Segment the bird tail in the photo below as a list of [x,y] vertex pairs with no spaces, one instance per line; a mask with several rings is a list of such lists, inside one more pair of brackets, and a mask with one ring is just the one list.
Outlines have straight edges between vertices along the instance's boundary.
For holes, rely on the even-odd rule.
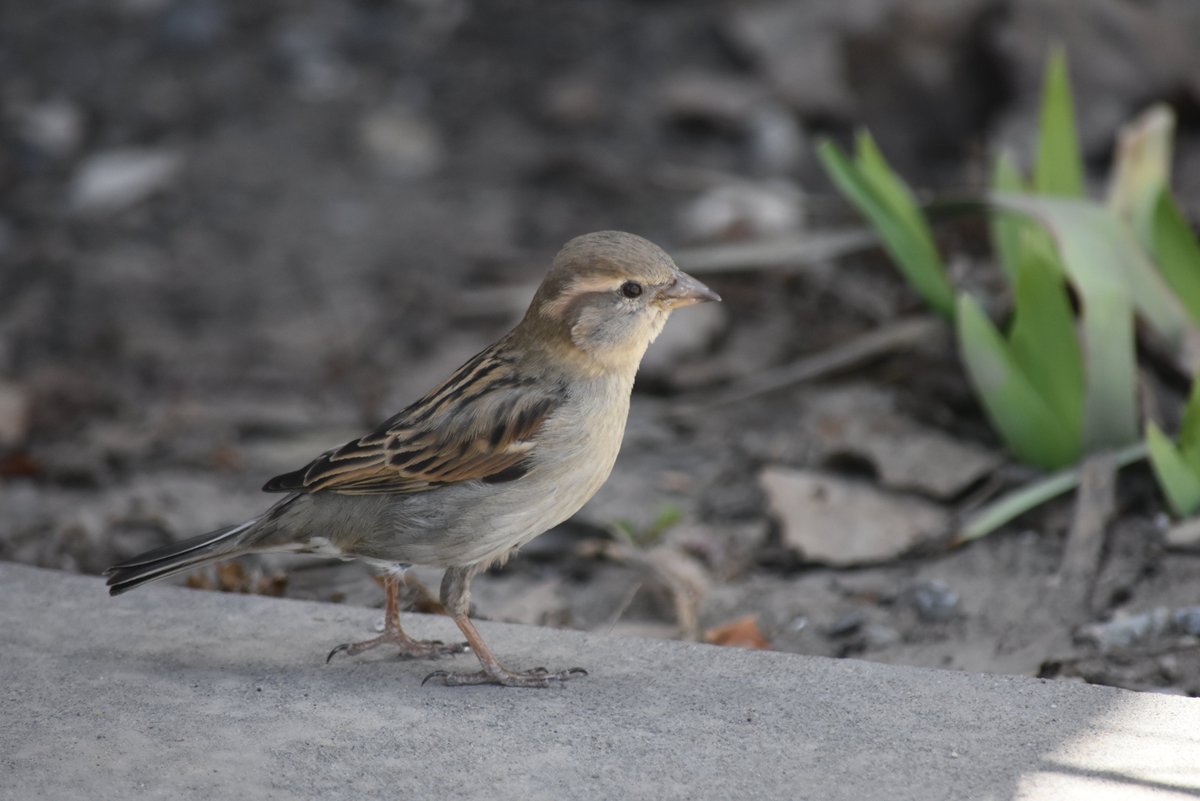
[[199,566],[235,556],[240,552],[238,536],[260,522],[260,517],[241,524],[217,530],[143,553],[131,559],[108,568],[105,572],[110,595],[115,596],[146,583],[166,578]]

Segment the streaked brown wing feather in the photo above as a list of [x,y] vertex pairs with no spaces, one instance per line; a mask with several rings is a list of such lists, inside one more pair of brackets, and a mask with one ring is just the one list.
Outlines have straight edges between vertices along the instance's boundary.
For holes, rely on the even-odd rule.
[[304,468],[274,478],[264,486],[264,491],[334,492],[344,494],[418,493],[431,487],[475,479],[495,482],[519,478],[532,454],[534,435],[562,401],[562,393],[556,386],[548,389],[519,375],[499,344],[481,353],[458,369],[446,382],[372,432],[359,439],[323,454]]

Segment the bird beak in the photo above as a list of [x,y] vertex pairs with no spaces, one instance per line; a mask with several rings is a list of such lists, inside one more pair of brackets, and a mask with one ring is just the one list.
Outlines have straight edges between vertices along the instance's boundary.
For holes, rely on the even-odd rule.
[[679,271],[674,282],[659,292],[657,298],[658,302],[669,309],[680,308],[710,301],[721,302],[719,294],[688,274]]

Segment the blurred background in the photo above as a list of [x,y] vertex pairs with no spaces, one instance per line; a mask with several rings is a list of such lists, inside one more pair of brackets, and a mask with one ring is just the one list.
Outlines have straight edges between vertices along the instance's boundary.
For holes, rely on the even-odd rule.
[[[814,152],[816,139],[869,128],[890,163],[914,188],[945,193],[980,191],[1001,144],[1028,170],[1035,146],[1043,72],[1052,42],[1066,48],[1089,187],[1100,194],[1121,125],[1154,101],[1168,101],[1177,115],[1172,187],[1186,219],[1200,212],[1200,4],[1190,0],[809,0],[802,2],[607,0],[584,3],[436,0],[283,3],[218,0],[0,2],[0,558],[93,574],[136,552],[246,518],[272,501],[256,488],[390,416],[516,322],[556,249],[571,236],[598,229],[625,229],[653,239],[722,293],[726,302],[676,314],[639,376],[625,449],[609,486],[573,521],[533,542],[509,567],[476,582],[475,609],[483,618],[915,664],[1062,677],[1200,695],[1198,557],[1166,536],[1166,506],[1144,464],[1126,471],[1083,611],[1061,612],[1064,543],[1074,515],[1070,498],[1048,503],[974,544],[948,546],[958,515],[1036,475],[1008,457],[965,379],[953,339],[891,265],[858,215],[834,190]],[[379,605],[382,593],[360,566],[266,557],[190,577],[193,587]],[[937,229],[953,282],[1003,310],[1007,291],[995,268],[984,225],[965,219]],[[430,612],[437,574],[415,571],[409,601]],[[1166,381],[1170,400],[1187,391]]]

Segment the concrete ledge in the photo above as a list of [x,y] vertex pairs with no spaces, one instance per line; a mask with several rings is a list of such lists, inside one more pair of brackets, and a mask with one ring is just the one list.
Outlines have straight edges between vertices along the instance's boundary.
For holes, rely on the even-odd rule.
[[[512,667],[584,665],[593,675],[555,690],[419,686],[432,662],[401,662],[380,652],[324,665],[327,649],[349,638],[368,636],[379,613],[359,608],[155,587],[110,600],[98,579],[0,563],[0,698],[0,798],[326,799],[386,797],[398,799],[844,799],[851,801],[914,799],[1194,799],[1200,796],[1200,701],[1017,677],[976,675],[493,624],[479,628]],[[409,625],[417,636],[451,638],[456,632],[446,619],[409,615]],[[469,653],[441,663],[467,668],[475,663]]]

